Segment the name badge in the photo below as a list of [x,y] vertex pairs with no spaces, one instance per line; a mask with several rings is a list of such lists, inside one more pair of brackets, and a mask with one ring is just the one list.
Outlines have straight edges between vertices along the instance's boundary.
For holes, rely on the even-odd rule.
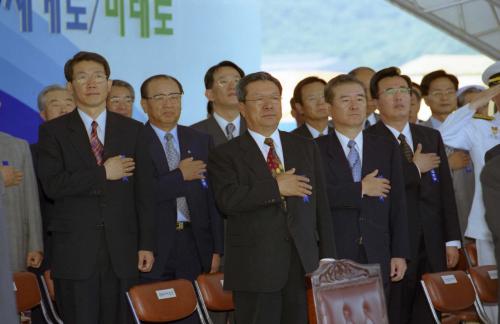
[[175,298],[176,296],[175,290],[172,288],[168,288],[170,289],[158,290],[156,292],[157,297],[159,300],[166,299]]
[[488,271],[489,278],[492,280],[496,280],[498,279],[498,275],[497,270],[492,270]]
[[444,284],[448,285],[453,284],[457,284],[457,280],[455,276],[456,275],[444,275],[440,277],[442,279]]

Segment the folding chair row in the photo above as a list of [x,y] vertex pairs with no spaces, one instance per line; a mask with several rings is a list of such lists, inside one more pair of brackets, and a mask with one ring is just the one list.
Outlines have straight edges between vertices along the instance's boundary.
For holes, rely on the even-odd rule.
[[168,322],[182,319],[197,313],[201,323],[213,323],[209,315],[208,311],[230,311],[234,309],[231,292],[223,290],[223,273],[216,273],[214,274],[203,274],[198,277],[194,284],[198,293],[197,295],[191,282],[184,279],[173,280],[137,285],[131,288],[127,293],[127,297],[136,323],[139,324],[143,321],[150,322]]
[[[469,274],[463,271],[450,271],[435,273],[423,274],[421,283],[436,323],[458,323],[462,321],[481,321],[484,323],[490,323],[484,309],[484,304],[489,304],[496,303],[497,299],[497,273],[496,266],[481,266],[469,268]],[[442,321],[437,314],[438,311],[442,313]]]
[[32,309],[38,306],[41,307],[43,316],[47,324],[52,324],[53,322],[47,311],[47,309],[40,290],[37,280],[36,275],[30,272],[17,272],[13,274],[13,288],[15,293],[17,309],[17,313],[22,313]]

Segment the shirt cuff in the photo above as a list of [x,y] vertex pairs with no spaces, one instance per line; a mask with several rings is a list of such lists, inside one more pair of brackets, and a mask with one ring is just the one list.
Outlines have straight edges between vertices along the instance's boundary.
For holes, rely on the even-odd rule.
[[459,240],[455,240],[453,241],[449,241],[445,243],[446,247],[457,247],[459,250],[461,247],[461,242]]

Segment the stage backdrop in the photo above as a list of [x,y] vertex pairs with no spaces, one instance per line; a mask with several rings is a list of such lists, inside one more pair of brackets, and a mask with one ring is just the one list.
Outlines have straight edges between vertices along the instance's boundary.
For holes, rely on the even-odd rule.
[[41,89],[50,84],[65,84],[63,72],[64,63],[77,52],[81,50],[98,52],[107,58],[111,67],[111,79],[123,79],[132,84],[136,92],[136,100],[134,104],[134,118],[143,121],[147,120],[139,104],[140,96],[139,89],[143,80],[154,74],[169,74],[178,78],[183,85],[185,92],[180,124],[189,125],[206,117],[203,77],[208,67],[226,59],[234,61],[248,73],[259,70],[261,53],[261,38],[259,8],[258,1],[236,0],[14,0],[0,0],[0,130],[25,139],[32,143],[37,141],[38,126],[41,121],[38,114],[37,96]]

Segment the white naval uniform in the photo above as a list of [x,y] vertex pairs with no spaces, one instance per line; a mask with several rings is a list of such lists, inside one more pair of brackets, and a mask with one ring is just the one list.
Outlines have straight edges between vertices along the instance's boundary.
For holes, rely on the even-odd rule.
[[[481,188],[480,175],[485,163],[484,156],[487,151],[500,143],[500,116],[497,112],[493,121],[472,118],[476,111],[470,109],[468,104],[448,116],[444,123],[439,128],[442,137],[445,144],[454,148],[469,150],[474,167],[475,189],[473,201],[468,220],[468,224],[464,235],[475,239],[478,255],[478,264],[483,265],[496,264],[493,241],[491,233],[485,220],[485,210]],[[487,306],[486,313],[493,323],[497,323],[497,306]]]

